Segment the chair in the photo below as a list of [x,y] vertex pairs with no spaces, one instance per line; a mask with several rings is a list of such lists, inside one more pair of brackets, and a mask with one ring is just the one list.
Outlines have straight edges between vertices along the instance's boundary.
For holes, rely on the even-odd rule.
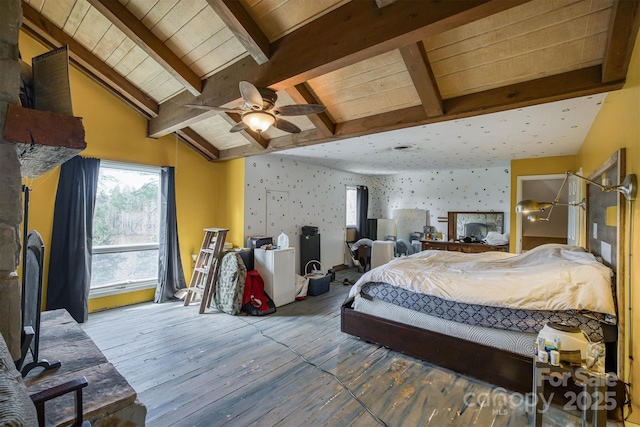
[[366,245],[362,245],[358,247],[358,253],[357,251],[358,259],[363,269],[363,273],[367,271],[367,266],[371,269],[371,247]]
[[357,267],[360,272],[365,272],[368,265],[370,268],[371,260],[371,243],[372,243],[370,239],[361,239],[356,242],[345,241],[350,256],[354,265]]
[[67,382],[43,391],[30,395],[31,400],[35,405],[39,427],[45,427],[45,403],[55,398],[71,392],[75,392],[75,420],[72,425],[75,427],[92,427],[88,421],[83,421],[83,406],[82,389],[88,385],[86,377],[82,377],[77,379]]

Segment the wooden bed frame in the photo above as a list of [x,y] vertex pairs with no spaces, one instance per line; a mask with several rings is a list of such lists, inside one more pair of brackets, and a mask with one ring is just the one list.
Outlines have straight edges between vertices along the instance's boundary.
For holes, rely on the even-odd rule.
[[[533,370],[533,358],[503,350],[355,311],[352,307],[353,298],[348,298],[343,304],[341,310],[341,331],[360,338],[406,354],[464,375],[521,393],[532,392]],[[622,278],[624,264],[620,260],[621,249],[624,245],[624,220],[626,212],[622,209],[623,199],[620,194],[601,191],[593,185],[587,185],[587,207],[586,232],[587,248],[598,257],[599,241],[605,241],[612,247],[613,261],[606,264],[613,269],[616,278]],[[617,340],[607,344],[607,372],[615,371],[619,376],[623,376],[624,356],[624,336],[625,320],[623,311],[624,303],[624,282],[616,281],[616,295],[618,310]],[[620,149],[599,167],[589,178],[596,180],[606,175],[614,182],[620,182],[625,175],[625,149]],[[608,412],[608,418],[622,422],[626,393],[623,377],[607,390],[614,393],[616,408]],[[616,206],[618,214],[617,227],[607,227],[606,216],[602,212],[608,206]],[[599,224],[600,236],[597,241],[592,235],[593,224]],[[556,389],[555,397],[563,397],[563,390]],[[548,391],[554,387],[544,386]]]
[[532,358],[487,346],[435,332],[355,311],[352,307],[353,296],[344,302],[341,309],[341,331],[370,342],[375,343],[465,375],[521,393],[526,393],[532,391]]
[[[454,337],[355,311],[352,307],[354,297],[348,297],[341,307],[341,331],[359,338],[408,355],[456,372],[506,389],[524,394],[532,392],[533,370],[533,358]],[[607,413],[608,418],[618,421],[623,419],[622,408],[625,401],[625,389],[622,381],[617,381],[615,386],[608,388],[616,400],[616,407]],[[563,404],[567,402],[563,396],[566,389],[578,394],[583,389],[568,387],[554,393],[554,403]],[[546,385],[546,391],[554,388]]]

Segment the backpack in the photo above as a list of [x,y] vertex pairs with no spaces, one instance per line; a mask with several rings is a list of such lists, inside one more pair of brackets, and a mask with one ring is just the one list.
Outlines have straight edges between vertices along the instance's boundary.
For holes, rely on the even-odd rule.
[[219,273],[216,284],[213,299],[214,306],[219,310],[229,314],[236,315],[240,313],[244,291],[246,276],[246,268],[243,263],[242,259],[238,253],[228,253],[222,257]]
[[258,271],[252,270],[247,273],[242,304],[242,311],[249,315],[258,316],[268,315],[276,311],[276,307],[275,304],[264,290],[264,282]]

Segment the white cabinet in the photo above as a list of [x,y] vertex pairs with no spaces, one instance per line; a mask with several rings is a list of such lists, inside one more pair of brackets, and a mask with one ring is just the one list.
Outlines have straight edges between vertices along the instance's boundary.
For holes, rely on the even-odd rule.
[[261,276],[265,285],[265,290],[272,299],[277,307],[293,302],[296,296],[295,259],[295,248],[269,250],[259,249],[254,249],[254,260],[255,268]]

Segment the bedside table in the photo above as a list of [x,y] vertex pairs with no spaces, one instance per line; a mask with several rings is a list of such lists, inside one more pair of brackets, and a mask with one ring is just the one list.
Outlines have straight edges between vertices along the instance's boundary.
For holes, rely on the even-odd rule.
[[544,398],[545,380],[549,382],[551,389],[555,386],[566,386],[573,383],[582,389],[577,393],[570,391],[563,394],[570,400],[562,407],[567,411],[577,410],[581,412],[583,426],[586,426],[590,415],[592,427],[606,427],[607,410],[615,407],[615,398],[609,395],[607,388],[609,378],[608,374],[601,375],[592,373],[581,367],[573,367],[563,363],[557,366],[541,362],[534,355],[533,372],[533,386],[532,393],[535,398],[535,407],[533,413],[534,427],[541,427],[546,403],[552,401],[552,395],[548,399]]

